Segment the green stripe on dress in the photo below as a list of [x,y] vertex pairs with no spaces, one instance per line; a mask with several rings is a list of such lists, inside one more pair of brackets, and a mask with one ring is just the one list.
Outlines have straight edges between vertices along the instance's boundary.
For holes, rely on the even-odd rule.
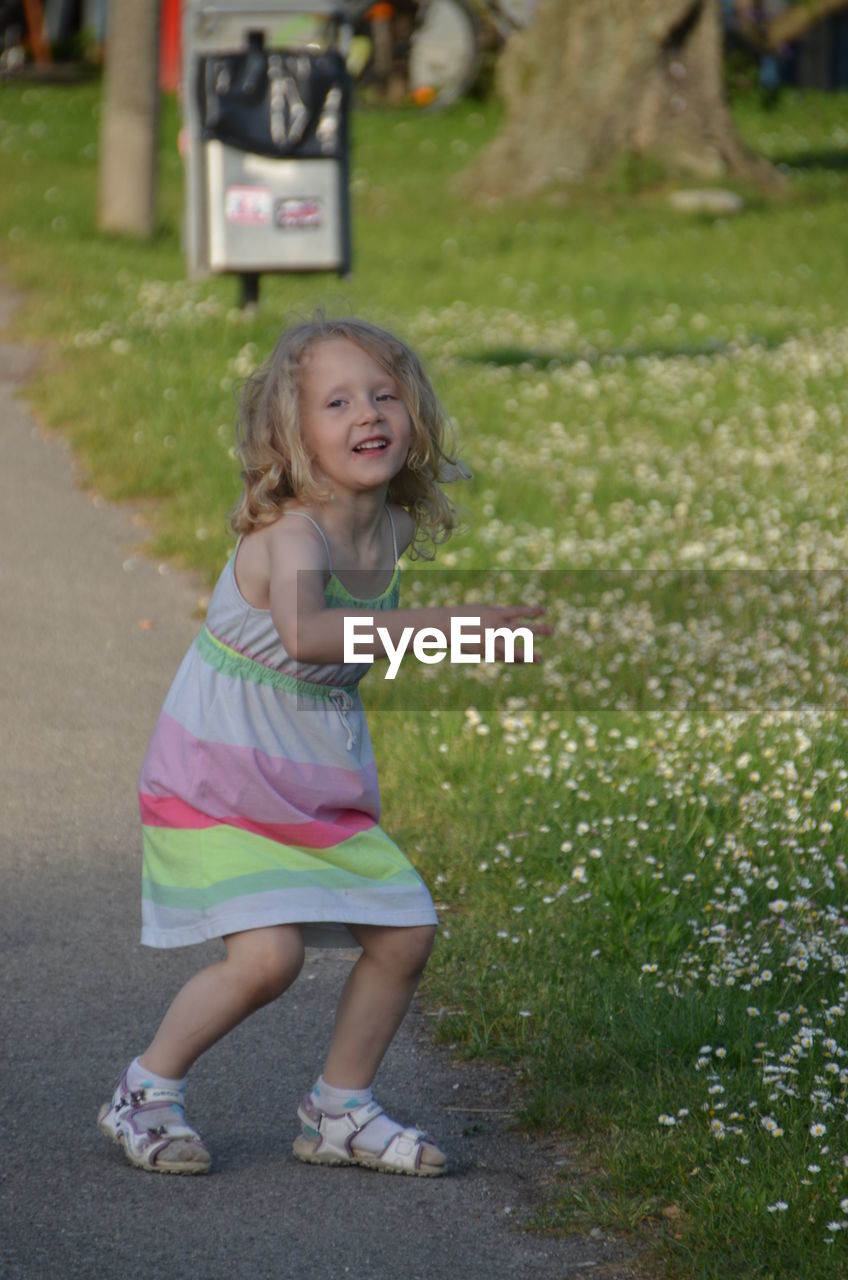
[[378,826],[359,832],[328,848],[314,849],[279,843],[261,835],[223,824],[200,829],[179,829],[143,826],[145,879],[158,886],[173,888],[196,888],[222,881],[230,883],[242,877],[269,874],[290,877],[290,884],[300,886],[311,881],[317,887],[350,887],[367,882],[417,883],[420,878],[404,854]]
[[373,609],[378,611],[396,608],[399,602],[400,590],[400,567],[396,564],[389,584],[379,596],[371,598],[356,597],[348,590],[336,575],[332,573],[325,587],[325,601],[329,607],[353,607],[364,610]]
[[384,890],[394,894],[400,888],[416,888],[419,882],[418,877],[399,876],[381,885],[365,884],[353,874],[337,871],[330,877],[318,879],[314,874],[296,877],[280,868],[275,871],[246,875],[205,887],[191,886],[178,887],[162,885],[142,876],[142,898],[157,905],[187,910],[204,911],[228,903],[236,909],[239,899],[261,893],[287,892],[298,890],[333,892],[347,895],[353,903],[361,896],[372,901]]
[[204,626],[195,640],[195,645],[205,661],[221,674],[253,683],[266,685],[295,694],[300,694],[319,700],[328,700],[335,689],[340,689],[352,696],[357,693],[357,684],[333,686],[321,685],[302,680],[264,665],[233,649],[217,638]]

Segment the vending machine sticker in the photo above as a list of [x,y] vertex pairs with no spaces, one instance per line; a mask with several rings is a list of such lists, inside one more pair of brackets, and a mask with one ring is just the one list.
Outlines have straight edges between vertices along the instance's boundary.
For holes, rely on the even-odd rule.
[[260,225],[270,225],[272,210],[272,193],[269,188],[256,186],[235,185],[227,188],[225,194],[225,217],[228,222],[241,224]]
[[297,198],[291,197],[278,200],[275,205],[274,213],[275,223],[278,228],[286,230],[297,229],[312,229],[321,227],[323,223],[323,211],[321,199],[314,197],[303,197]]

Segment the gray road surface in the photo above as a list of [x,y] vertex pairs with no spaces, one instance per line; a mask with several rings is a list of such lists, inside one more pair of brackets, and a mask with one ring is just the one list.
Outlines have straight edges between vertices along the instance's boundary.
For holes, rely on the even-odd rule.
[[[217,953],[216,945],[160,953],[139,946],[139,845],[134,780],[167,685],[196,630],[199,583],[139,556],[132,514],[91,497],[75,485],[68,449],[36,428],[19,396],[31,357],[0,338],[0,489],[4,531],[0,553],[0,780],[0,929],[2,933],[0,1188],[0,1274],[1,1280],[187,1278],[194,1280],[389,1280],[630,1278],[627,1249],[603,1236],[557,1240],[519,1230],[524,1216],[564,1151],[517,1137],[507,1127],[508,1094],[494,1073],[456,1064],[428,1041],[425,1018],[415,1009],[387,1057],[378,1092],[389,1113],[432,1130],[449,1154],[453,1176],[433,1181],[300,1165],[290,1155],[298,1097],[318,1071],[350,955],[310,952],[302,978],[283,1000],[254,1016],[197,1064],[190,1081],[189,1114],[213,1150],[214,1173],[202,1178],[163,1177],[133,1170],[95,1128],[95,1114],[119,1068],[143,1047],[173,992],[204,961]],[[12,298],[0,288],[0,334],[11,313]]]

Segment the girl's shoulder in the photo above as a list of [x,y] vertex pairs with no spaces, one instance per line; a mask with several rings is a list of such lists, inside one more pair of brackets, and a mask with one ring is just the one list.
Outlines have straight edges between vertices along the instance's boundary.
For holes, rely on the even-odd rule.
[[[269,607],[272,574],[279,574],[281,566],[296,573],[299,568],[321,569],[328,572],[328,546],[319,525],[307,512],[287,506],[277,519],[241,537],[235,553],[234,568],[237,588],[251,606],[264,609]],[[295,519],[296,514],[306,518]]]
[[281,559],[297,568],[314,569],[324,569],[329,573],[331,559],[329,542],[321,523],[319,512],[293,501],[287,503],[277,520],[267,526],[266,538],[269,556],[269,568],[279,567]]

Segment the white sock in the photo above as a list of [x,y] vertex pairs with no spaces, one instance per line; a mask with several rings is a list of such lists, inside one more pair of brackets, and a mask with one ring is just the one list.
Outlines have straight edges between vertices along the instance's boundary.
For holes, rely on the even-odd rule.
[[[374,1102],[372,1089],[348,1089],[329,1086],[320,1076],[314,1085],[311,1095],[314,1105],[320,1110],[331,1115],[338,1115],[369,1104],[377,1111],[378,1104]],[[353,1143],[354,1149],[377,1155],[381,1154],[393,1136],[404,1128],[384,1114],[379,1114],[356,1135]]]
[[319,1109],[329,1114],[337,1115],[369,1103],[373,1100],[373,1092],[371,1088],[357,1089],[342,1088],[328,1085],[320,1075],[312,1090],[312,1100]]
[[[131,1092],[147,1088],[157,1088],[179,1091],[184,1097],[186,1080],[168,1078],[151,1071],[140,1064],[139,1058],[136,1058],[127,1069],[127,1085]],[[183,1121],[183,1111],[177,1104],[165,1102],[162,1106],[145,1113],[145,1123],[150,1129]]]
[[127,1070],[127,1083],[129,1088],[134,1091],[147,1087],[174,1090],[185,1093],[186,1078],[175,1079],[162,1076],[141,1065],[138,1056],[130,1065]]

